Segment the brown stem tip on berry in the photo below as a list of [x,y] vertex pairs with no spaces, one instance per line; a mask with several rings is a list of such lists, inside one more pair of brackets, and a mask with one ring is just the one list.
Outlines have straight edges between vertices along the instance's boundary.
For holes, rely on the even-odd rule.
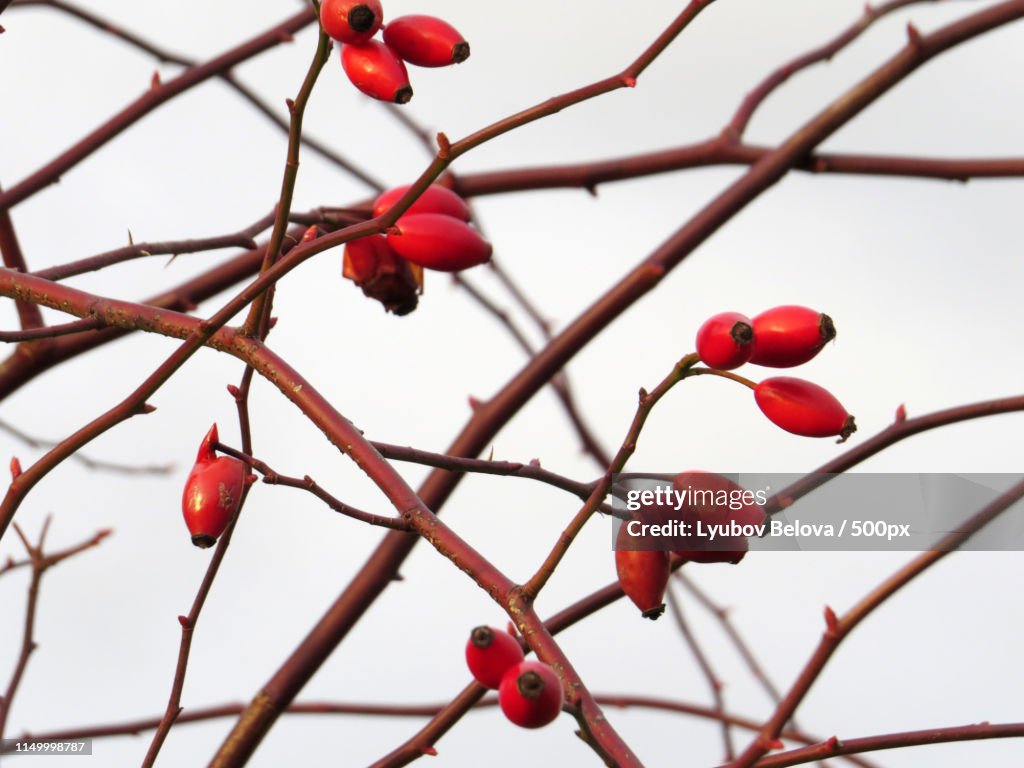
[[453,63],[461,63],[469,58],[470,54],[470,47],[468,42],[462,41],[453,46],[452,50],[451,59]]
[[377,18],[377,14],[366,4],[360,4],[352,8],[349,12],[347,18],[348,23],[352,30],[359,33],[364,33],[372,28]]
[[661,605],[643,612],[641,617],[653,620],[657,620],[664,612],[666,607],[663,602]]

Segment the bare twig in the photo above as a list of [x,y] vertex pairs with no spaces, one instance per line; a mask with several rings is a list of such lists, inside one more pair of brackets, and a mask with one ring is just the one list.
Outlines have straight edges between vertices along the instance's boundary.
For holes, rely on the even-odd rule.
[[863,598],[841,617],[837,617],[830,608],[825,608],[826,629],[817,648],[769,720],[765,722],[758,735],[737,759],[729,763],[730,768],[748,768],[758,762],[770,749],[771,744],[779,735],[784,725],[792,716],[843,639],[866,617],[900,589],[950,553],[954,551],[987,524],[1024,497],[1024,480],[1002,494],[961,525],[957,530],[941,538],[932,550],[924,552],[893,574]]
[[2,739],[14,699],[27,667],[30,656],[38,646],[35,640],[35,624],[38,608],[39,588],[43,574],[51,567],[81,552],[96,546],[112,532],[108,530],[102,530],[86,541],[72,547],[48,555],[44,553],[44,546],[51,520],[48,515],[43,525],[37,543],[33,546],[20,528],[15,523],[15,529],[28,555],[28,563],[31,567],[32,573],[29,585],[21,648],[10,680],[4,694],[0,699],[0,739]]
[[725,712],[724,698],[722,694],[722,683],[712,667],[709,660],[702,647],[692,631],[673,590],[669,588],[666,592],[666,600],[676,625],[695,659],[710,689],[714,704],[714,710],[724,716],[721,720],[726,760],[734,759],[734,746],[732,741],[731,724],[724,718]]

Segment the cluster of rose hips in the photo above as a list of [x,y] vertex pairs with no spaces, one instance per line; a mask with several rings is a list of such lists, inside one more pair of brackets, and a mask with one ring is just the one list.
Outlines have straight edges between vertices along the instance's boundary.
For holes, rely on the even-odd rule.
[[[785,368],[797,366],[810,361],[837,334],[830,316],[802,306],[786,305],[769,309],[751,319],[737,312],[724,312],[711,317],[698,330],[696,342],[698,356],[708,367],[720,370],[731,370],[748,362],[768,367]],[[753,386],[756,402],[764,414],[779,427],[794,434],[811,437],[840,436],[842,442],[857,429],[854,419],[831,393],[813,382],[791,377],[772,377]]]
[[489,626],[479,626],[472,631],[465,650],[467,666],[477,682],[492,690],[498,690],[499,706],[508,720],[524,728],[540,728],[556,719],[562,708],[563,690],[558,676],[550,666],[539,661],[526,661],[519,642],[510,634]]
[[[493,247],[469,223],[470,211],[464,200],[448,188],[436,184],[428,187],[397,221],[387,235],[372,235],[349,242],[344,251],[343,276],[355,282],[366,295],[381,301],[387,311],[403,316],[416,308],[423,279],[422,268],[450,272],[459,271],[484,263],[490,259]],[[399,186],[383,193],[374,201],[373,216],[381,216],[408,191],[409,186]]]
[[[640,610],[644,618],[657,619],[664,611],[663,599],[669,579],[672,553],[688,562],[708,563],[725,562],[736,564],[742,560],[748,550],[748,542],[745,536],[729,536],[716,539],[712,548],[706,539],[695,535],[659,536],[630,536],[628,526],[623,522],[616,538],[615,561],[618,580],[624,592]],[[673,489],[680,492],[696,490],[702,492],[689,495],[678,510],[673,506],[649,506],[634,515],[634,519],[646,524],[659,525],[675,522],[687,524],[690,531],[699,519],[705,526],[735,523],[739,526],[758,526],[764,523],[765,512],[750,493],[728,478],[711,472],[687,471],[673,477]],[[742,499],[735,507],[712,502],[710,495],[724,494],[729,498]]]
[[194,545],[201,548],[207,548],[213,545],[239,511],[245,484],[255,479],[249,472],[245,463],[233,457],[216,455],[213,445],[219,441],[217,425],[214,424],[201,442],[195,463],[186,481],[182,502],[183,514]]
[[376,99],[401,104],[409,101],[413,94],[404,62],[423,67],[440,67],[462,62],[470,56],[470,46],[453,27],[439,18],[423,15],[407,15],[394,20],[383,27],[383,43],[372,38],[383,26],[383,10],[380,0],[323,0],[320,6],[320,22],[325,33],[341,43],[341,62],[348,79],[362,92]]

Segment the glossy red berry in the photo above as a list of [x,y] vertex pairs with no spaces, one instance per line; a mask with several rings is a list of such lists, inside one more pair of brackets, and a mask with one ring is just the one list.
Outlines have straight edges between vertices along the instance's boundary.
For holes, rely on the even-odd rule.
[[382,6],[379,0],[323,0],[320,6],[320,19],[324,32],[334,39],[346,44],[356,44],[368,41],[381,27],[383,20]]
[[408,15],[396,19],[387,25],[383,35],[385,42],[389,45],[407,62],[422,67],[440,67],[464,61],[470,56],[470,47],[459,32],[442,19],[425,15]]
[[239,509],[248,472],[246,463],[229,456],[216,456],[213,446],[218,440],[217,424],[214,424],[201,443],[195,463],[187,479],[182,500],[183,514],[194,544],[204,549],[213,545],[226,528]]
[[[640,610],[644,618],[655,620],[664,612],[665,606],[663,600],[670,573],[670,557],[668,551],[653,548],[656,544],[648,544],[642,539],[632,541],[628,534],[628,528],[625,524],[620,527],[616,542],[615,557],[616,569],[619,583],[623,591]],[[650,549],[642,548],[650,545]]]
[[[471,218],[469,207],[461,197],[450,189],[433,183],[411,205],[403,215],[412,215],[424,213],[442,214],[468,222]],[[373,217],[380,216],[393,206],[408,190],[411,185],[403,185],[388,190],[380,195],[374,202],[373,211]]]
[[385,310],[401,316],[412,312],[418,306],[418,296],[422,289],[422,268],[407,261],[396,254],[382,235],[372,235],[346,243],[344,251],[342,275],[360,287],[365,295],[381,302]]
[[402,61],[389,46],[374,40],[369,40],[360,44],[344,44],[341,49],[341,59],[343,68],[350,81],[362,92],[376,99],[401,104],[408,102],[413,94],[406,69]]
[[713,316],[703,323],[696,335],[696,348],[701,361],[710,368],[728,370],[741,366],[749,360],[754,349],[754,332],[749,318],[737,312],[725,312]]
[[771,367],[791,367],[803,364],[815,357],[825,344],[835,338],[836,332],[832,319],[827,315],[806,307],[794,305],[785,305],[766,310],[752,319],[754,342],[750,363]]
[[[706,532],[710,526],[730,526],[734,523],[738,528],[761,526],[765,520],[765,514],[757,496],[725,476],[705,471],[686,471],[675,476],[672,486],[682,504],[676,514],[695,531],[697,521],[701,523]],[[714,538],[695,535],[686,536],[682,544],[673,541],[674,552],[691,562],[708,563],[724,562],[739,563],[747,553],[749,546],[746,535],[718,535]]]
[[398,234],[387,234],[388,242],[396,253],[409,261],[427,268],[442,271],[458,271],[484,263],[490,259],[492,251],[490,243],[485,240],[469,224],[450,216],[433,213],[404,215],[396,223]]
[[854,419],[834,396],[824,388],[805,380],[789,377],[775,377],[763,380],[754,390],[756,402],[764,414],[775,424],[785,430],[798,435],[812,437],[840,436],[843,442],[856,430]]
[[473,677],[481,684],[491,689],[498,689],[505,673],[523,661],[524,654],[518,641],[511,635],[498,629],[486,626],[480,626],[473,629],[465,649],[466,662]]
[[499,704],[506,717],[515,724],[525,728],[538,728],[548,724],[556,719],[561,710],[563,698],[562,686],[557,674],[547,665],[538,661],[523,661],[507,671],[500,682],[499,691]]

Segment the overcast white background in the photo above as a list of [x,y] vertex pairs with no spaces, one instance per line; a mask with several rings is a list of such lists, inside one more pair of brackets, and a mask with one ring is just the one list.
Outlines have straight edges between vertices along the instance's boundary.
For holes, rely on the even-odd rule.
[[[1021,181],[949,182],[792,174],[744,211],[576,358],[568,369],[582,409],[608,447],[617,447],[633,415],[637,388],[654,386],[691,347],[697,326],[712,313],[800,302],[830,313],[839,329],[838,341],[795,374],[829,387],[858,419],[852,446],[886,426],[901,402],[910,415],[1019,392],[1022,377],[1020,219]],[[226,443],[239,442],[234,407],[224,388],[243,372],[235,359],[204,350],[151,399],[158,411],[120,426],[88,447],[90,457],[177,466],[168,477],[132,478],[92,472],[67,461],[33,491],[16,518],[31,537],[52,513],[51,547],[66,547],[110,526],[113,538],[47,574],[43,582],[34,653],[9,720],[7,735],[159,715],[167,703],[179,639],[176,615],[187,613],[211,553],[191,547],[180,513],[180,490],[203,433],[216,420]],[[205,236],[237,230],[268,212],[278,196],[286,137],[215,79],[162,107],[12,213],[27,259],[37,269],[137,241]],[[440,274],[430,274],[418,311],[395,319],[341,278],[338,249],[304,264],[279,287],[271,344],[371,438],[442,451],[470,414],[466,397],[492,395],[524,362],[510,336]],[[983,721],[1020,721],[1021,554],[954,554],[889,601],[845,642],[797,714],[811,733],[847,737]],[[596,159],[689,143],[718,133],[744,94],[771,68],[832,37],[859,15],[861,0],[717,0],[629,90],[619,91],[499,138],[458,160],[455,172]],[[182,703],[186,708],[250,700],[363,563],[382,533],[333,514],[306,494],[256,485],[198,627]],[[540,100],[617,72],[649,45],[683,3],[385,1],[387,17],[426,11],[449,19],[472,43],[472,57],[454,69],[412,71],[415,99],[404,108],[423,125],[455,139]],[[601,186],[597,198],[575,189],[480,198],[477,209],[498,257],[559,329],[743,171],[717,167]],[[9,188],[144,91],[156,66],[165,80],[179,72],[51,10],[13,8],[3,14],[0,41],[0,182]],[[304,690],[300,699],[409,703],[446,701],[468,682],[461,649],[473,625],[506,622],[498,607],[446,560],[419,544],[402,573]],[[914,74],[825,144],[829,150],[947,156],[1021,155],[1024,29],[1017,23],[958,48]],[[779,686],[788,688],[819,639],[824,603],[841,612],[913,555],[758,553],[739,565],[694,567],[690,574],[730,612]],[[659,405],[629,468],[753,472],[810,470],[844,450],[830,441],[794,437],[767,423],[742,387],[704,378],[684,383]],[[592,690],[710,702],[706,684],[669,617],[648,623],[624,600],[558,637]],[[139,334],[53,369],[3,401],[1,418],[41,437],[64,437],[127,395],[178,343]],[[579,504],[573,497],[527,481],[471,477],[444,508],[444,520],[514,579],[528,578]],[[924,4],[888,18],[830,64],[796,76],[756,115],[748,138],[768,145],[780,140],[902,46],[910,17],[924,32],[986,3]],[[306,129],[391,185],[409,182],[424,169],[428,157],[382,108],[350,87],[334,55],[324,71],[307,113]],[[89,8],[170,49],[205,61],[296,12],[298,2],[96,1]],[[380,513],[391,511],[382,495],[272,388],[259,382],[252,400],[255,452],[283,474],[310,474],[343,500]],[[421,720],[330,716],[282,717],[250,765],[366,765],[414,733]],[[878,472],[1019,472],[1024,418],[1014,415],[965,423],[908,440],[859,467]],[[491,708],[471,714],[437,745],[439,766],[597,764],[566,715],[537,733],[514,728]],[[648,766],[714,765],[723,757],[718,724],[665,713],[607,708],[610,720]],[[553,396],[543,391],[495,438],[494,458],[529,461],[584,480],[597,476]],[[615,578],[606,520],[594,520],[574,546],[537,605],[548,615]],[[71,281],[87,290],[128,300],[148,296],[230,255],[226,252],[141,261]],[[687,613],[724,681],[729,710],[763,719],[772,708],[711,618],[686,598]],[[316,35],[309,29],[236,71],[279,109],[297,91],[312,54]],[[874,756],[884,766],[1008,764],[1020,745],[1006,740],[895,751]],[[355,203],[371,191],[305,149],[294,208]],[[22,570],[0,578],[0,680],[5,686],[19,647],[28,574]],[[234,720],[175,727],[162,751],[160,766],[205,765]],[[138,765],[150,741],[149,735],[95,740],[92,755],[59,765]],[[40,453],[0,434],[0,454],[33,462]],[[469,273],[503,305],[512,305],[483,267]],[[0,558],[24,554],[11,532],[0,545]],[[405,464],[400,471],[415,485],[427,471]],[[4,301],[0,323],[15,328],[13,307]],[[199,309],[210,315],[229,293]]]

